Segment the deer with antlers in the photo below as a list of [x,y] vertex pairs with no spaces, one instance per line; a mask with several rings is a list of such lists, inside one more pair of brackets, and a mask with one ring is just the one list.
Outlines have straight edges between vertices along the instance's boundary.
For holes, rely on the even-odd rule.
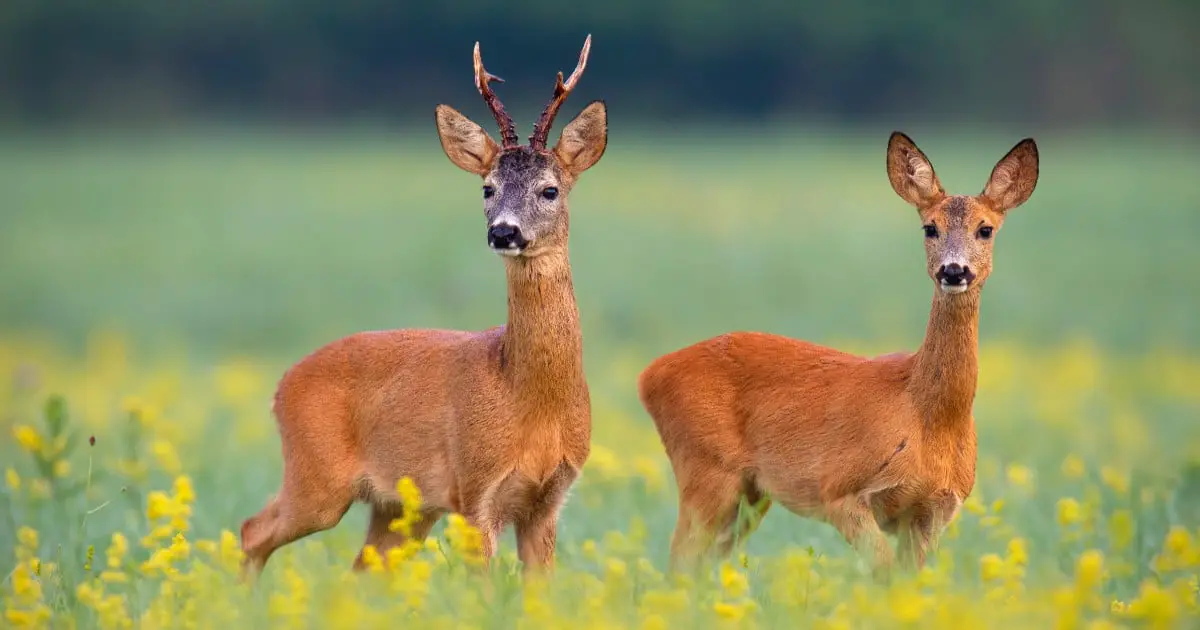
[[[356,500],[372,506],[366,542],[382,552],[406,539],[388,526],[403,514],[396,488],[400,478],[411,478],[425,501],[410,535],[422,539],[443,514],[458,512],[481,532],[484,558],[493,557],[499,531],[513,523],[524,570],[550,568],[554,557],[559,510],[590,452],[590,393],[584,377],[581,334],[568,255],[568,195],[580,175],[599,161],[607,145],[606,107],[601,101],[592,102],[564,128],[556,145],[547,149],[547,137],[556,115],[584,72],[592,40],[588,35],[575,70],[565,82],[559,72],[553,95],[537,122],[526,146],[519,145],[514,124],[489,84],[502,80],[485,71],[477,42],[474,51],[475,84],[500,127],[499,145],[477,124],[446,104],[436,106],[436,123],[443,150],[455,166],[482,177],[488,244],[506,262],[508,324],[477,332],[413,329],[358,333],[330,343],[302,359],[285,373],[275,395],[273,410],[281,436],[284,469],[281,488],[261,512],[245,521],[241,529],[244,575],[258,573],[276,549],[300,538],[335,526]],[[363,568],[362,552],[353,566]]]
[[[1024,139],[996,164],[981,195],[946,195],[929,160],[906,135],[895,132],[887,148],[887,173],[895,193],[918,210],[923,229],[928,271],[935,289],[926,338],[918,351],[866,358],[776,335],[748,332],[725,334],[665,355],[652,362],[639,377],[639,395],[655,424],[670,460],[679,490],[679,516],[671,547],[672,566],[689,568],[709,554],[728,555],[736,540],[745,537],[774,501],[799,515],[828,522],[871,561],[876,577],[887,578],[897,557],[885,534],[897,535],[901,565],[920,568],[941,532],[973,489],[976,460],[976,435],[972,410],[978,374],[977,352],[980,294],[992,268],[993,238],[1010,210],[1026,202],[1034,190],[1040,169],[1034,140]],[[748,519],[738,514],[743,499],[752,506]]]

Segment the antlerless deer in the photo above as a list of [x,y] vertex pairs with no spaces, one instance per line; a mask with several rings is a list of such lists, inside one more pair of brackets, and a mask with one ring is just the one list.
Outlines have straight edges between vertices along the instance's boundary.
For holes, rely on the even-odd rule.
[[[484,556],[494,555],[498,533],[508,524],[515,525],[520,558],[527,570],[550,566],[554,557],[559,509],[590,452],[590,400],[582,364],[582,341],[568,255],[568,196],[578,177],[601,158],[607,142],[606,107],[594,101],[564,128],[556,146],[547,150],[547,137],[557,112],[584,72],[592,39],[588,35],[575,70],[565,82],[559,72],[553,96],[537,122],[527,147],[519,145],[515,126],[489,85],[502,80],[485,71],[477,42],[474,53],[475,83],[501,129],[499,145],[479,126],[448,105],[436,106],[436,123],[444,152],[455,165],[482,178],[489,246],[504,257],[508,296],[508,324],[479,332],[411,329],[359,333],[330,343],[301,360],[282,377],[273,405],[282,443],[284,468],[282,487],[261,512],[244,522],[241,529],[245,573],[258,572],[276,549],[302,537],[335,526],[355,500],[372,505],[366,542],[382,552],[405,541],[388,527],[402,512],[396,489],[399,479],[409,476],[423,494],[425,507],[411,534],[423,538],[441,516],[453,510],[482,532]],[[361,553],[354,566],[362,568]]]
[[[724,556],[774,500],[798,515],[827,521],[870,558],[879,577],[887,576],[896,556],[884,533],[898,534],[900,558],[908,568],[923,566],[925,557],[973,487],[976,461],[976,435],[972,410],[978,372],[978,321],[981,290],[991,270],[993,238],[1010,210],[1026,202],[1035,188],[1039,170],[1038,149],[1031,138],[1018,143],[995,167],[981,195],[946,195],[929,160],[906,135],[896,132],[888,140],[887,171],[894,192],[917,209],[923,225],[928,272],[934,284],[933,305],[924,342],[918,352],[863,358],[806,342],[769,334],[742,332],[722,335],[657,358],[639,377],[639,393],[660,434],[679,486],[680,511],[670,550],[675,567],[689,566],[712,550]],[[737,513],[742,496],[759,511],[743,521]]]

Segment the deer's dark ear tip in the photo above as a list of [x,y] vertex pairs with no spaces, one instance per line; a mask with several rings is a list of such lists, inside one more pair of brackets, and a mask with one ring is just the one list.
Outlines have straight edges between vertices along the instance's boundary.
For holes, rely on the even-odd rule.
[[594,99],[585,106],[584,111],[595,110],[604,117],[605,123],[607,126],[607,105],[604,99]]
[[889,137],[889,146],[898,142],[906,142],[912,145],[912,140],[908,135],[903,132],[898,130],[894,130]]

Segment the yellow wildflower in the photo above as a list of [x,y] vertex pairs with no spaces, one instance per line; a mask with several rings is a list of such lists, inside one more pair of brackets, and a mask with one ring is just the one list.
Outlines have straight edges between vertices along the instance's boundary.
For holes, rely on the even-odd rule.
[[720,579],[721,585],[725,592],[731,597],[736,599],[744,595],[748,592],[749,588],[748,582],[745,575],[734,568],[730,563],[726,562],[721,565],[720,570]]
[[160,491],[152,491],[147,496],[147,502],[146,517],[150,520],[156,520],[170,517],[176,512],[172,501],[166,494]]
[[11,585],[13,594],[19,601],[26,602],[30,602],[40,600],[42,595],[42,589],[40,581],[36,579],[34,571],[26,564],[21,564],[14,569],[11,579]]
[[1023,566],[1027,564],[1028,560],[1028,554],[1026,542],[1023,538],[1013,538],[1008,545],[1008,561],[1012,564],[1019,566]]
[[1100,585],[1104,577],[1104,554],[1098,550],[1092,549],[1084,552],[1077,561],[1076,570],[1076,585],[1079,589],[1087,591],[1093,590]]
[[1126,509],[1117,509],[1112,515],[1110,519],[1109,528],[1110,536],[1114,550],[1120,551],[1128,547],[1134,537],[1134,521],[1132,513]]
[[1033,487],[1034,477],[1033,471],[1028,467],[1018,464],[1010,464],[1007,469],[1007,477],[1010,483],[1023,489],[1029,489]]
[[402,505],[406,511],[410,510],[415,512],[421,509],[423,500],[421,492],[413,480],[407,476],[400,479],[397,484],[397,491]]
[[179,559],[188,557],[190,553],[190,546],[183,533],[181,532],[176,534],[172,540],[171,546],[169,549],[175,558]]
[[1110,466],[1101,467],[1100,473],[1102,482],[1117,494],[1124,495],[1129,492],[1130,483],[1128,475]]
[[288,567],[284,574],[285,591],[271,594],[268,604],[268,613],[272,618],[294,619],[299,620],[307,611],[308,602],[310,598],[310,590],[305,580],[294,570]]
[[606,574],[610,579],[619,580],[623,579],[628,573],[626,563],[618,558],[608,558],[605,565]]
[[643,616],[640,628],[643,630],[668,630],[670,624],[669,624],[665,618],[660,615],[651,614],[651,615]]
[[27,425],[17,425],[13,427],[13,434],[18,444],[25,450],[31,453],[39,453],[44,446],[44,442],[39,432],[34,428]]
[[218,394],[223,401],[235,404],[240,404],[252,402],[263,392],[265,385],[262,373],[251,360],[244,358],[237,358],[220,364],[215,371],[214,378],[217,388]]
[[389,525],[390,531],[402,533],[406,536],[411,536],[413,526],[424,517],[421,511],[422,501],[421,493],[413,481],[407,477],[403,477],[397,484],[397,490],[403,510],[401,518],[393,519]]
[[466,564],[479,565],[483,563],[482,548],[482,534],[478,529],[469,524],[463,516],[454,512],[447,517],[446,535],[451,547]]
[[597,560],[599,556],[599,550],[596,541],[592,539],[585,539],[579,548],[582,556],[587,559],[593,561]]
[[643,595],[641,603],[641,610],[648,614],[654,613],[675,614],[687,610],[691,604],[690,596],[687,590],[679,588],[668,590],[650,590]]
[[6,478],[6,483],[10,490],[15,492],[20,490],[21,486],[21,477],[15,469],[7,467],[5,476]]
[[1074,498],[1066,497],[1059,500],[1057,504],[1057,514],[1059,524],[1065,526],[1073,525],[1082,522],[1083,518],[1083,509],[1079,502]]
[[1164,548],[1176,557],[1182,557],[1187,555],[1192,548],[1193,542],[1191,534],[1185,527],[1179,526],[1175,526],[1170,529],[1165,540]]
[[1172,627],[1180,612],[1179,604],[1170,592],[1151,581],[1145,581],[1137,598],[1129,602],[1126,611],[1129,616],[1149,622],[1152,626],[1164,628]]
[[1066,457],[1062,463],[1061,470],[1064,476],[1071,479],[1081,479],[1086,473],[1086,466],[1083,460],[1076,455],[1072,454]]
[[21,526],[18,530],[17,535],[18,543],[23,547],[30,550],[36,550],[39,545],[39,534],[36,530],[27,526]]
[[177,452],[171,442],[164,439],[159,439],[154,441],[151,447],[151,451],[159,467],[164,471],[170,474],[177,474],[183,468]]
[[971,495],[963,502],[963,508],[969,513],[977,515],[983,515],[987,513],[987,507],[978,495]]
[[911,588],[894,588],[889,590],[888,601],[892,618],[904,624],[911,624],[920,620],[924,615],[930,603],[928,598]]
[[38,606],[31,610],[23,610],[10,608],[5,611],[5,620],[9,622],[13,627],[26,627],[37,628],[44,627],[44,623],[50,618],[50,611],[44,606]]
[[985,582],[993,581],[1003,576],[1004,572],[1004,561],[996,554],[991,553],[983,555],[980,559],[980,571],[981,579]]
[[190,504],[194,502],[196,497],[190,477],[184,475],[180,475],[174,480],[173,491],[176,501],[182,504]]
[[53,474],[57,477],[64,478],[70,475],[71,467],[70,462],[61,459],[56,461],[53,466]]
[[652,493],[656,493],[662,490],[665,486],[663,475],[661,469],[653,459],[645,457],[637,457],[632,462],[632,469],[644,482],[648,491]]
[[745,615],[748,607],[744,604],[734,604],[723,602],[716,602],[713,608],[717,615],[723,619],[736,622],[741,620]]
[[384,568],[382,557],[375,546],[371,544],[367,544],[362,548],[361,553],[362,563],[370,572],[375,573],[383,572]]
[[128,576],[125,572],[110,570],[101,571],[100,579],[106,583],[121,584],[128,582]]

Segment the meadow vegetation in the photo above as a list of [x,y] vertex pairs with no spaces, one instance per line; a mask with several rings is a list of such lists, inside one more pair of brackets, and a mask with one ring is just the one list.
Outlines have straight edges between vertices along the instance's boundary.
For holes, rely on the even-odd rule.
[[[1195,285],[1199,148],[1157,137],[1040,137],[1043,177],[1030,203],[1016,210],[997,237],[995,269],[983,299],[980,389],[975,406],[980,448],[978,484],[926,569],[881,586],[833,529],[774,509],[733,559],[694,576],[666,572],[666,551],[677,508],[669,464],[634,391],[636,373],[660,353],[727,330],[762,329],[872,354],[917,347],[931,298],[916,213],[892,194],[883,170],[886,132],[832,136],[789,130],[752,138],[640,135],[614,125],[609,153],[572,194],[572,254],[594,410],[593,454],[563,513],[555,579],[523,582],[509,532],[493,567],[480,576],[475,534],[461,519],[447,518],[428,541],[369,557],[368,572],[348,571],[366,530],[365,509],[354,508],[339,527],[279,550],[254,589],[238,585],[238,527],[278,486],[281,460],[268,400],[283,368],[320,344],[355,330],[407,326],[479,328],[501,323],[505,311],[502,263],[486,249],[477,181],[447,163],[430,128],[414,133],[246,134],[225,130],[158,138],[17,137],[0,146],[0,457],[0,605],[6,625],[55,628],[364,627],[396,623],[435,627],[1176,628],[1200,624],[1200,332]],[[1019,138],[993,133],[921,133],[912,133],[952,192],[978,192],[991,166]],[[414,505],[420,493],[401,482],[401,496]]]

